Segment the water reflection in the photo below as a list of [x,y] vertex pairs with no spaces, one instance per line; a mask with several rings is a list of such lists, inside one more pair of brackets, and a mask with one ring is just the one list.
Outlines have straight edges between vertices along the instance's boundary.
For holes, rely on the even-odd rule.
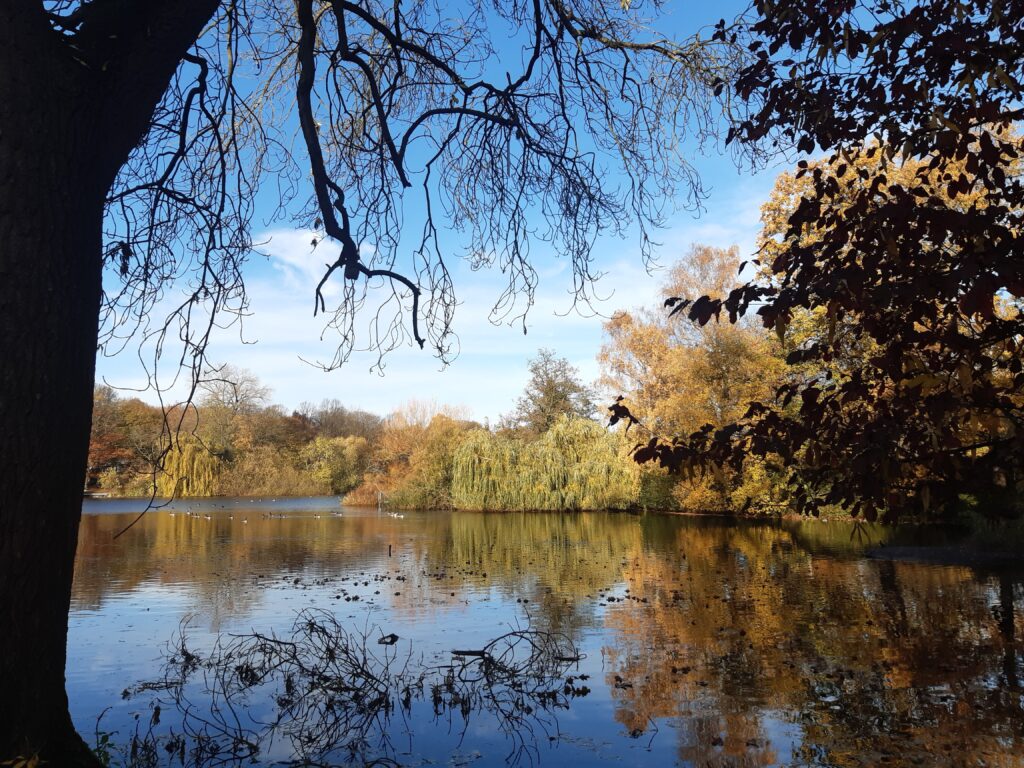
[[[559,737],[538,753],[541,762],[629,760],[630,764],[723,766],[907,764],[1024,766],[1024,692],[1021,688],[1022,573],[1018,570],[946,566],[864,556],[914,543],[921,532],[807,523],[763,525],[724,520],[595,514],[408,513],[402,520],[371,511],[339,510],[333,499],[294,504],[223,501],[155,512],[115,542],[111,538],[131,517],[123,511],[84,516],[73,600],[69,681],[78,724],[89,733],[100,710],[116,703],[105,723],[129,723],[140,703],[117,704],[117,691],[154,675],[161,644],[184,614],[193,614],[211,643],[213,633],[288,627],[303,607],[327,608],[355,626],[394,631],[428,660],[445,659],[452,648],[486,642],[512,625],[568,634],[588,657],[574,673],[588,675],[592,692],[559,717]],[[475,764],[501,764],[507,752],[493,726],[476,723],[461,742],[426,721],[408,723],[409,746],[395,758],[404,765],[447,759],[455,751],[474,755]]]

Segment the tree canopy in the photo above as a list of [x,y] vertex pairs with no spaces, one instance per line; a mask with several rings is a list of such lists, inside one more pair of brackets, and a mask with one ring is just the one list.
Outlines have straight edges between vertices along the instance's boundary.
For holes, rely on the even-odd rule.
[[530,375],[522,395],[517,401],[515,409],[503,419],[503,425],[516,429],[521,429],[536,436],[548,431],[561,416],[570,415],[582,418],[591,418],[596,410],[593,391],[580,380],[579,372],[567,359],[558,357],[552,349],[541,348],[528,365]]
[[[809,513],[836,503],[869,519],[935,512],[972,493],[996,513],[1017,509],[1024,468],[1021,420],[1024,271],[1019,229],[1024,193],[1015,123],[1021,119],[1020,89],[1024,76],[1024,38],[1021,3],[928,1],[908,4],[880,0],[868,3],[784,4],[757,1],[752,21],[718,26],[719,39],[744,39],[754,57],[729,87],[752,107],[750,115],[733,126],[729,137],[760,152],[790,146],[828,152],[821,160],[804,160],[778,191],[775,209],[756,261],[760,276],[724,295],[668,299],[667,304],[701,326],[724,315],[732,322],[752,311],[783,340],[804,313],[817,313],[821,328],[787,351],[792,374],[772,398],[752,402],[741,419],[670,440],[651,439],[636,455],[672,468],[742,465],[748,455],[767,458],[786,468],[796,489],[793,503]],[[628,409],[619,404],[614,415],[629,418]]]

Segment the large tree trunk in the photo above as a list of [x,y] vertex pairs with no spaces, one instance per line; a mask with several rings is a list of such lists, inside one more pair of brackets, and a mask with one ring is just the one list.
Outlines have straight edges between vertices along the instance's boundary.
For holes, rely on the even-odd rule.
[[217,5],[217,0],[180,0],[176,3],[147,2],[126,5],[113,16],[117,34],[99,35],[89,63],[49,26],[40,3],[0,3],[0,763],[12,757],[37,755],[52,766],[100,765],[72,726],[65,687],[68,615],[89,439],[103,264],[102,228],[104,199],[116,172],[145,133],[149,119],[179,61]]
[[99,765],[72,727],[65,690],[66,642],[70,596],[90,430],[98,316],[101,295],[103,190],[98,185],[90,160],[91,128],[76,110],[67,110],[75,94],[54,92],[55,70],[34,66],[32,54],[13,45],[0,52],[0,362],[0,590],[0,760],[37,754],[52,765]]
[[37,753],[55,765],[77,765],[89,756],[70,723],[64,684],[65,652],[71,584],[89,439],[102,265],[102,194],[75,172],[77,150],[84,150],[68,125],[35,126],[35,133],[17,130],[18,110],[29,105],[0,91],[0,282],[0,480],[0,691],[0,759]]

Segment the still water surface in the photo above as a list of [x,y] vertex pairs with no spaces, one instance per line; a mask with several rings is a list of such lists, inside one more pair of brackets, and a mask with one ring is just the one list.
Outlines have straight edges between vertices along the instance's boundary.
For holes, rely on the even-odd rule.
[[[328,610],[355,636],[367,635],[370,650],[431,668],[451,662],[452,649],[478,648],[514,627],[566,634],[585,657],[560,672],[574,690],[510,722],[486,707],[439,714],[428,693],[379,721],[358,755],[326,755],[326,763],[480,766],[507,764],[667,766],[1024,766],[1024,573],[1012,566],[945,565],[904,559],[922,539],[917,532],[812,522],[769,525],[720,519],[589,513],[568,515],[407,512],[402,517],[340,506],[332,498],[266,501],[222,499],[155,510],[115,541],[140,504],[130,500],[87,500],[83,515],[70,621],[68,684],[75,723],[86,736],[101,728],[125,744],[140,723],[144,732],[161,693],[136,688],[161,676],[166,646],[186,620],[189,646],[202,656],[218,636],[256,632],[286,636],[300,610]],[[294,756],[286,737],[265,744],[258,762],[275,765]],[[163,694],[160,734],[180,729],[179,715]],[[254,701],[255,718],[269,719],[272,701]],[[393,647],[379,646],[374,638],[393,633],[400,639]],[[193,690],[192,706],[199,712],[210,703]]]

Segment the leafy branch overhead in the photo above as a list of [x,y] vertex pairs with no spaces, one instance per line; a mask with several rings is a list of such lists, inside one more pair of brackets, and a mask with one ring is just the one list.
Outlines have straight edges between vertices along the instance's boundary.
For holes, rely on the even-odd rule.
[[[758,399],[735,422],[647,445],[638,456],[677,470],[729,466],[739,470],[750,455],[767,459],[790,472],[795,506],[808,513],[834,503],[871,519],[934,511],[955,504],[964,493],[976,496],[992,512],[1012,512],[1024,480],[1024,443],[1021,439],[1024,266],[1019,223],[1024,204],[1020,140],[1014,126],[1021,119],[1020,84],[1024,79],[1024,5],[999,2],[948,3],[935,0],[905,6],[881,0],[859,9],[854,2],[797,5],[756,2],[757,20],[717,34],[743,40],[754,57],[731,87],[751,108],[746,119],[735,122],[729,137],[759,151],[789,148],[827,151],[823,158],[801,160],[795,173],[782,176],[761,215],[765,224],[753,279],[722,294],[666,301],[666,306],[697,324],[754,314],[785,344],[788,375],[773,398]],[[818,330],[798,337],[791,327],[806,316]]]

